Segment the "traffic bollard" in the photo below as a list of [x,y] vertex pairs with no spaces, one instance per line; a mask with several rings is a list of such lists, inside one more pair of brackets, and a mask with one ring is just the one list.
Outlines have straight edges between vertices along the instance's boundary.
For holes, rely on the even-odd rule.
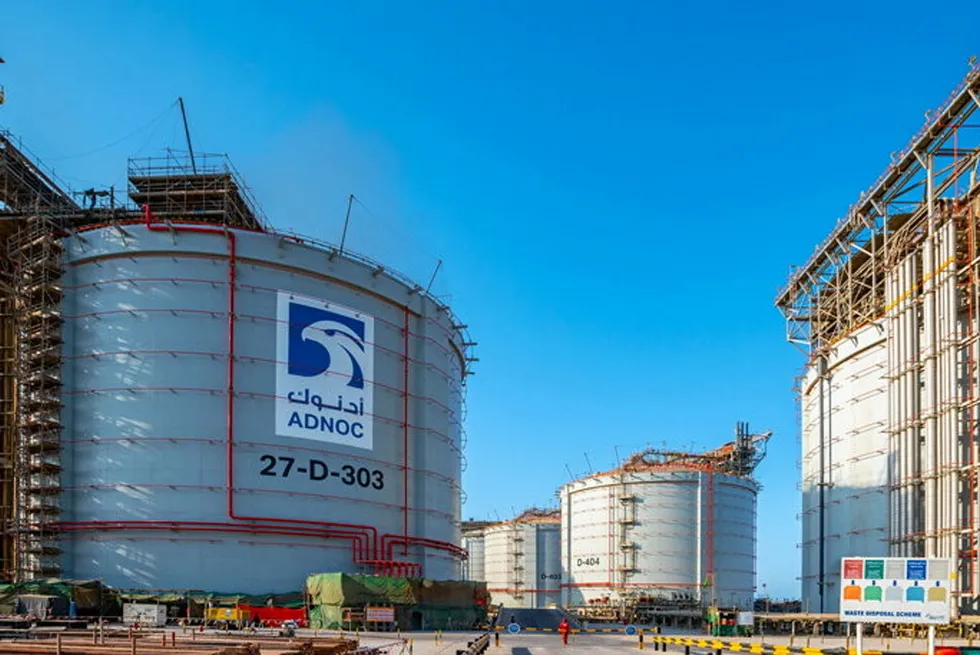
[[644,647],[644,636],[643,631],[641,628],[638,632],[638,649],[643,651]]
[[171,647],[174,648],[175,648],[176,637],[175,636],[175,632],[171,632]]
[[56,636],[56,655],[62,655],[62,636],[59,632]]
[[495,633],[495,647],[499,648],[500,646],[500,633],[498,629]]

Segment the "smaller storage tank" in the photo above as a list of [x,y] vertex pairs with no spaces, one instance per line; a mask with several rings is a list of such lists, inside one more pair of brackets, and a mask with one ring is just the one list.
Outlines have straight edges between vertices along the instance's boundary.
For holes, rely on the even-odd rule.
[[772,433],[750,434],[746,424],[737,425],[736,439],[710,452],[700,454],[652,450],[637,453],[617,469],[571,482],[561,488],[563,607],[586,607],[597,602],[633,605],[641,602],[665,604],[690,611],[714,604],[728,608],[751,609],[755,583],[757,484],[750,475],[764,455],[764,446]]
[[467,553],[467,559],[461,563],[460,577],[462,580],[484,582],[486,581],[485,570],[485,536],[486,528],[492,523],[484,521],[467,521],[462,524],[461,529],[462,537],[461,546]]
[[561,519],[559,510],[529,509],[513,520],[491,525],[485,529],[484,548],[485,576],[492,603],[496,605],[501,604],[507,607],[535,609],[559,604],[561,592]]

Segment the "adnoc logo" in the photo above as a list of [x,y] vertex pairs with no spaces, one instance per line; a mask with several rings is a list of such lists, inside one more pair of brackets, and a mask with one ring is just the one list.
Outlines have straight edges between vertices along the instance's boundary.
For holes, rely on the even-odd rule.
[[307,298],[281,291],[278,295],[278,310],[276,382],[276,434],[283,436],[329,442],[367,449],[373,449],[373,399],[374,317],[323,300]]
[[332,374],[345,376],[346,386],[357,389],[364,389],[363,361],[365,353],[365,321],[360,319],[293,301],[289,303],[288,371],[290,375],[313,378],[321,375]]

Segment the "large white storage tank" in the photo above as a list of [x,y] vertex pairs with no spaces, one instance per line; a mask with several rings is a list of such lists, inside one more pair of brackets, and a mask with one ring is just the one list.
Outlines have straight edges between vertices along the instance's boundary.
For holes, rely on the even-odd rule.
[[493,525],[486,529],[484,543],[485,576],[492,603],[514,608],[545,608],[560,603],[561,561],[561,521],[559,512],[535,509],[529,509],[513,520]]
[[804,610],[815,613],[835,613],[839,611],[840,561],[847,556],[889,556],[889,451],[888,352],[886,328],[878,323],[858,329],[809,363],[801,388],[802,422],[802,585]]
[[463,554],[460,545],[461,410],[467,340],[445,304],[380,265],[328,246],[277,234],[205,226],[138,222],[82,230],[64,240],[62,492],[60,502],[61,566],[67,578],[100,579],[113,586],[262,592],[298,590],[311,571],[343,571],[456,579]]
[[562,604],[567,607],[584,607],[596,602],[632,602],[644,598],[677,603],[751,608],[755,588],[756,558],[756,499],[759,486],[749,475],[761,458],[770,433],[751,435],[745,425],[740,423],[735,441],[704,455],[649,450],[633,455],[621,468],[568,483],[560,489],[562,529]]

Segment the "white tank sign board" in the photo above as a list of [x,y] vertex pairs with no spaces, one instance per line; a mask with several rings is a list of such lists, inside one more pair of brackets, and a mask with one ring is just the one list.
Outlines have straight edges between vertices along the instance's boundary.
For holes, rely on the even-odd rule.
[[953,570],[951,562],[946,559],[904,558],[871,558],[850,557],[841,559],[841,576],[840,618],[842,622],[861,623],[897,623],[943,625],[950,622],[951,581]]
[[278,435],[340,444],[369,450],[373,449],[374,322],[372,317],[326,301],[308,298],[280,291],[278,295],[278,313],[276,383],[276,431]]

